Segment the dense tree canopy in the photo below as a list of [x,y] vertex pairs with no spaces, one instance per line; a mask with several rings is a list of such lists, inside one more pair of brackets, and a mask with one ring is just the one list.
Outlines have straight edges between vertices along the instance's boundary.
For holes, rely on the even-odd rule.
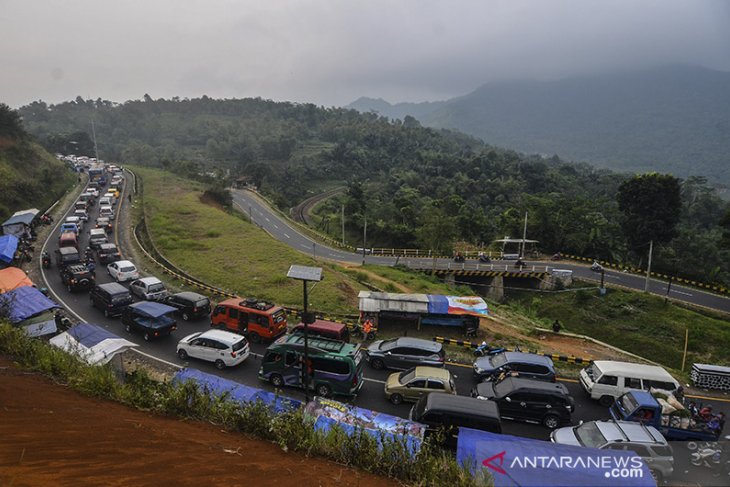
[[327,230],[340,239],[342,205],[345,209],[346,240],[359,246],[367,218],[368,246],[417,247],[448,252],[456,246],[484,247],[496,238],[521,236],[524,214],[528,214],[528,238],[539,240],[542,251],[571,253],[614,261],[638,260],[636,244],[654,239],[662,242],[656,253],[656,269],[670,273],[678,268],[686,275],[700,279],[712,278],[729,280],[727,248],[719,246],[724,231],[719,223],[729,207],[699,178],[677,179],[648,179],[658,184],[647,189],[650,199],[665,198],[651,225],[627,226],[618,196],[621,185],[636,207],[647,206],[642,191],[632,192],[629,176],[581,164],[565,163],[556,156],[528,155],[493,147],[460,133],[421,127],[415,119],[391,120],[373,113],[361,114],[353,110],[255,99],[215,100],[211,98],[156,100],[149,96],[121,104],[81,99],[56,105],[37,102],[20,109],[26,129],[50,146],[64,134],[87,131],[93,116],[101,158],[160,167],[193,177],[214,174],[234,179],[244,175],[284,209],[328,187],[346,184],[347,190],[318,208]]

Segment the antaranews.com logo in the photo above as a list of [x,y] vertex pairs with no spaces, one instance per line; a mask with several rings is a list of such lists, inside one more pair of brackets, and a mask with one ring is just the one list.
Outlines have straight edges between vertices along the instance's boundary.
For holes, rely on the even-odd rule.
[[506,450],[485,459],[482,464],[497,474],[507,475],[507,469],[545,469],[568,470],[602,470],[605,478],[643,478],[644,474],[643,468],[644,464],[643,460],[637,456],[623,456],[617,457],[605,455],[567,456],[554,456],[550,455],[538,456],[515,456],[505,467]]

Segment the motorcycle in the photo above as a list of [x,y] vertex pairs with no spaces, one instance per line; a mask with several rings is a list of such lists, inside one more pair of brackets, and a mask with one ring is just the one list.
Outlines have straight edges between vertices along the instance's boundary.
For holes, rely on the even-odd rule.
[[713,469],[717,468],[721,465],[722,455],[722,450],[717,443],[710,443],[692,453],[690,462],[695,466],[701,466]]
[[458,263],[462,263],[465,262],[465,258],[461,253],[457,253],[454,257],[454,261]]
[[486,263],[491,263],[491,258],[486,254],[480,254],[478,258],[479,262]]
[[41,263],[42,261],[42,267],[47,269],[51,267],[51,259],[50,254],[46,251],[45,250],[42,254]]
[[475,357],[481,357],[487,355],[491,356],[505,351],[504,347],[490,347],[485,340],[473,351]]
[[554,261],[559,261],[562,259],[562,255],[559,252],[553,255],[552,254],[551,260]]
[[601,272],[604,270],[603,266],[596,261],[594,261],[590,268],[592,272]]

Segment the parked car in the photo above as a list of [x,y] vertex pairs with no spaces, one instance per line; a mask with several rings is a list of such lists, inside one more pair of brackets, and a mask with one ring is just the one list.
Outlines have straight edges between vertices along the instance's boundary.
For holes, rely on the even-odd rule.
[[424,366],[419,366],[401,372],[397,372],[390,375],[387,380],[384,389],[386,398],[394,404],[399,404],[405,401],[416,401],[425,395],[432,393],[438,393],[457,394],[454,381],[449,369]]
[[[346,324],[318,319],[307,326],[307,333],[311,336],[320,336],[326,338],[342,341],[348,343],[350,339],[350,333]],[[291,333],[304,333],[305,323],[299,323],[292,328]]]
[[169,294],[165,286],[157,277],[143,277],[135,280],[131,282],[129,288],[133,295],[145,300],[152,301],[159,301]]
[[55,252],[56,260],[56,264],[59,268],[70,265],[77,264],[81,262],[80,256],[78,251],[76,247],[70,246],[58,248]]
[[99,228],[104,229],[107,234],[108,235],[112,233],[113,231],[113,225],[108,217],[98,217],[96,221],[96,228]]
[[551,382],[555,382],[557,378],[554,365],[551,359],[542,355],[519,352],[504,352],[493,355],[481,357],[476,360],[473,365],[473,371],[475,378],[480,381],[486,379],[496,377],[502,372],[508,372],[515,373],[521,378],[529,378],[547,381]]
[[79,218],[82,222],[84,222],[88,221],[88,214],[86,210],[84,209],[76,209],[74,212],[73,216],[75,216]]
[[210,300],[206,297],[200,294],[193,292],[181,292],[166,297],[163,301],[166,304],[175,308],[184,321],[188,321],[192,319],[199,318],[210,315],[211,309]]
[[444,367],[445,355],[442,344],[423,339],[404,337],[395,339],[374,341],[366,350],[367,359],[372,367],[377,370],[386,368],[393,369],[406,369],[420,365],[436,367]]
[[101,264],[109,264],[109,263],[121,260],[121,255],[118,250],[115,244],[109,243],[104,243],[98,246],[97,252],[97,256]]
[[72,247],[78,251],[78,241],[77,234],[71,231],[63,232],[59,237],[58,245],[59,249],[67,247]]
[[574,427],[567,427],[554,430],[551,434],[551,441],[555,443],[603,449],[634,451],[645,462],[657,482],[660,483],[662,479],[670,476],[673,472],[674,460],[672,448],[658,430],[651,426],[647,426],[639,423],[608,420],[586,422]]
[[219,302],[215,307],[211,315],[211,326],[229,330],[245,335],[252,343],[258,343],[264,340],[272,340],[286,333],[287,329],[286,313],[283,308],[267,301],[253,298],[244,299],[232,298]]
[[171,334],[177,327],[176,321],[172,316],[176,309],[161,303],[142,301],[127,306],[122,312],[122,322],[127,332],[139,331],[142,332],[144,340],[149,341],[154,338]]
[[72,232],[77,235],[78,235],[79,231],[79,227],[77,224],[73,223],[62,223],[62,224],[59,231],[59,235],[63,235],[63,233],[68,232]]
[[62,283],[66,286],[68,291],[71,292],[78,290],[88,290],[93,284],[95,279],[93,274],[88,267],[82,264],[81,263],[63,266],[59,266],[60,275]]
[[107,265],[108,272],[111,277],[118,282],[122,282],[139,278],[139,274],[137,269],[132,262],[125,260],[122,260],[114,262]]
[[89,246],[93,249],[97,249],[101,244],[108,243],[107,235],[104,229],[98,228],[94,228],[89,231]]
[[117,316],[121,314],[123,309],[133,302],[130,292],[123,286],[117,283],[106,283],[102,284],[96,284],[92,289],[90,293],[91,306],[101,309],[106,317]]
[[67,216],[63,223],[74,224],[79,228],[82,228],[84,223],[79,216],[73,215],[71,216]]
[[579,380],[582,387],[593,399],[598,400],[601,405],[608,407],[612,405],[616,398],[631,390],[648,390],[652,388],[672,393],[676,391],[680,384],[663,368],[658,366],[615,361],[601,361],[592,362],[580,372]]
[[221,330],[212,329],[207,331],[194,333],[183,338],[177,345],[177,353],[181,360],[186,360],[191,357],[215,363],[216,367],[221,370],[227,367],[231,367],[239,364],[248,358],[250,351],[246,338],[237,334]]
[[100,206],[99,212],[99,216],[109,218],[112,222],[115,218],[114,210],[113,209],[110,205],[105,205],[107,206]]
[[551,383],[538,380],[508,377],[498,382],[485,382],[478,384],[472,392],[472,397],[495,402],[499,408],[501,418],[540,423],[553,430],[563,424],[570,424],[572,413],[575,407],[574,401],[565,385],[558,383]]

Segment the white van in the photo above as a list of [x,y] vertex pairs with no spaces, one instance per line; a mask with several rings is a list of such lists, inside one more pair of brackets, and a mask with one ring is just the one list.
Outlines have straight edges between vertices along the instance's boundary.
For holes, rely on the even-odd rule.
[[680,385],[663,367],[625,362],[611,361],[594,361],[580,372],[580,382],[583,388],[594,400],[598,400],[601,405],[608,407],[614,402],[616,398],[631,390],[648,390],[652,388],[670,392],[675,392]]
[[100,207],[107,206],[111,207],[112,205],[111,200],[109,197],[105,196],[99,200],[99,205]]
[[105,217],[111,219],[109,220],[114,220],[114,212],[112,207],[110,206],[101,206],[99,212],[99,217]]

